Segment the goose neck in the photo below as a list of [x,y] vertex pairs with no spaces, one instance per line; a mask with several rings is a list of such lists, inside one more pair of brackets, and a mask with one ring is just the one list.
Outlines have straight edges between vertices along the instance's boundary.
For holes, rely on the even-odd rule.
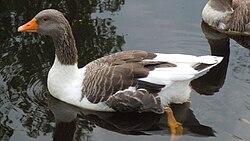
[[53,37],[54,44],[55,48],[55,53],[57,57],[61,64],[66,65],[73,65],[77,64],[77,60],[78,58],[77,53],[77,49],[75,44],[75,40],[73,36],[72,31],[68,31],[63,33],[58,36]]

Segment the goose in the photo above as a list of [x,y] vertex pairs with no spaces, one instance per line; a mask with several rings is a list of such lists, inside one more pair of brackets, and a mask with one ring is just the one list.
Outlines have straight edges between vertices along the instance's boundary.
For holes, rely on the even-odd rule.
[[82,68],[78,68],[77,58],[78,58],[75,42],[71,27],[69,23],[62,13],[54,9],[45,9],[37,14],[33,19],[18,28],[18,32],[37,32],[38,34],[51,36],[53,40],[55,48],[55,57],[54,62],[48,74],[47,84],[50,94],[54,97],[69,104],[85,109],[97,111],[116,112],[148,112],[163,113],[168,106],[172,103],[184,103],[189,101],[191,89],[189,85],[190,81],[204,74],[210,69],[220,63],[223,58],[216,56],[196,56],[181,54],[175,54],[153,53],[140,50],[123,51],[100,58],[89,63]]
[[208,0],[207,4],[204,7],[202,13],[202,20],[210,26],[220,31],[230,34],[234,34],[249,35],[250,33],[250,1],[248,0]]
[[181,124],[174,118],[173,113],[169,105],[172,103],[180,104],[189,102],[191,89],[190,84],[191,80],[203,75],[210,69],[218,64],[222,61],[223,57],[213,56],[197,56],[181,54],[173,54],[155,53],[138,50],[124,51],[105,56],[89,63],[82,68],[78,68],[77,58],[78,59],[75,41],[70,24],[60,11],[53,9],[45,9],[37,14],[33,19],[18,28],[18,32],[36,32],[42,35],[47,35],[51,37],[54,43],[55,49],[55,57],[54,62],[48,74],[47,84],[50,94],[54,97],[62,101],[75,106],[92,111],[113,112],[152,112],[160,114],[166,112],[168,119],[168,124],[171,134],[171,140],[174,140],[175,134],[182,134],[183,128]]

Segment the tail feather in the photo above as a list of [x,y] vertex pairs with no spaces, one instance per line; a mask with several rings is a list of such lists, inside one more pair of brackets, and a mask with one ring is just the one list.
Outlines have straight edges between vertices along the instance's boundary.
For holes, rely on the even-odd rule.
[[213,67],[219,64],[223,59],[223,57],[211,56],[203,56],[199,57],[201,58],[201,63],[198,63],[198,64],[194,66],[194,69],[198,71],[199,72],[196,76],[196,78],[202,75],[212,68]]
[[195,70],[200,71],[201,71],[206,68],[212,65],[210,64],[208,64],[202,63],[194,67]]
[[200,63],[209,64],[217,64],[221,62],[223,58],[224,57],[212,56],[206,55],[208,56],[200,56],[198,57],[200,62]]
[[223,60],[223,57],[211,56],[200,56],[199,58],[201,59],[201,63],[197,64],[194,68],[196,70],[200,72],[202,72],[208,70],[217,65]]

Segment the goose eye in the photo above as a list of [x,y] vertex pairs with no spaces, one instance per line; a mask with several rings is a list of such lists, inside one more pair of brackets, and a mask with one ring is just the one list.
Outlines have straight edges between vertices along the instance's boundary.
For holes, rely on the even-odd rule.
[[44,22],[48,21],[48,19],[44,17],[42,17],[42,21]]

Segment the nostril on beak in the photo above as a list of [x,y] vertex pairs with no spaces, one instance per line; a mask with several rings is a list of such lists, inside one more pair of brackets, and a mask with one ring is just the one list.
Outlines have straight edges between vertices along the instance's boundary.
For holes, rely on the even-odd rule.
[[38,25],[36,19],[32,19],[32,20],[23,25],[18,28],[18,32],[37,32]]

